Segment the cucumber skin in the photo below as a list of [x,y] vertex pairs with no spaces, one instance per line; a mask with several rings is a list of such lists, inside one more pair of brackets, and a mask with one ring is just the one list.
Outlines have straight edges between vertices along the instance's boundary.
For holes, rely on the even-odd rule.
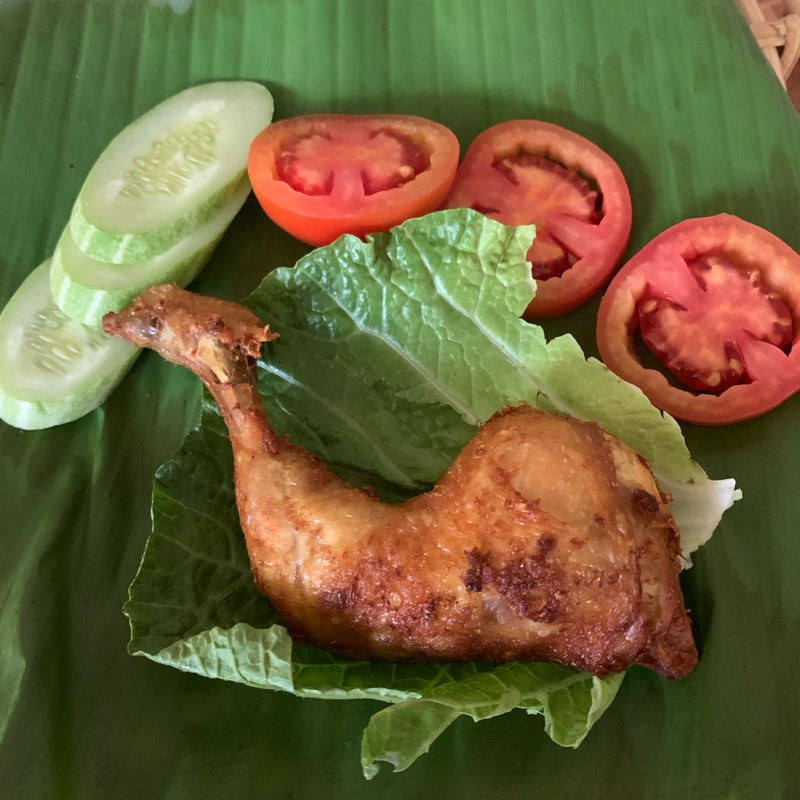
[[[132,284],[130,288],[106,290],[89,288],[72,278],[65,269],[57,247],[53,256],[50,276],[53,299],[62,312],[77,322],[95,328],[101,328],[104,314],[122,310],[143,290],[154,284],[150,281]],[[173,283],[183,287],[189,284],[199,273],[208,261],[222,237],[223,233],[187,260],[162,276],[156,283]]]
[[220,91],[224,86],[239,87],[254,95],[248,101],[251,105],[251,115],[259,115],[258,127],[251,132],[250,139],[271,122],[274,114],[274,99],[269,90],[258,82],[241,81],[218,81],[197,85],[184,90],[158,104],[130,123],[112,139],[89,172],[79,193],[70,221],[73,240],[85,253],[96,260],[115,264],[144,262],[167,250],[214,215],[235,192],[247,172],[247,156],[250,141],[242,154],[241,169],[229,181],[195,204],[188,212],[177,217],[167,224],[136,232],[128,232],[96,226],[85,214],[80,200],[91,185],[95,168],[109,152],[113,153],[116,145],[131,133],[131,129],[144,120],[160,113],[178,98],[190,95],[194,97],[209,91]]
[[[52,427],[72,421],[90,412],[102,404],[127,373],[142,350],[120,340],[115,340],[112,352],[106,352],[103,364],[110,365],[111,369],[81,386],[80,390],[58,396],[54,393],[39,399],[29,394],[25,397],[20,397],[19,389],[15,389],[12,377],[10,389],[6,372],[0,369],[0,419],[17,428],[25,430],[35,430]],[[21,304],[29,301],[25,294],[35,297],[35,302],[46,301],[37,307],[43,310],[52,303],[47,275],[41,276],[41,271],[50,269],[53,260],[48,259],[32,270],[0,313],[0,319],[7,312],[14,314]],[[15,340],[14,328],[3,330],[6,335],[11,334],[10,342]],[[30,287],[31,282],[40,284],[39,288]],[[8,366],[2,363],[4,369]]]
[[148,261],[169,249],[206,222],[228,202],[235,193],[246,173],[244,169],[234,180],[217,193],[195,206],[191,212],[169,225],[151,230],[145,233],[125,234],[99,230],[83,214],[79,196],[73,208],[69,224],[72,237],[81,250],[93,259],[112,264],[134,264]]
[[0,419],[13,427],[23,430],[40,430],[68,423],[86,415],[104,403],[108,397],[123,379],[141,353],[141,349],[136,348],[127,360],[121,363],[119,370],[106,376],[104,380],[92,385],[79,395],[60,400],[36,401],[21,400],[0,388]]
[[[126,287],[103,288],[102,282],[98,279],[99,286],[86,283],[72,276],[62,260],[60,241],[53,254],[50,275],[50,289],[54,300],[61,311],[76,321],[91,327],[101,328],[103,314],[122,310],[142,291],[152,285],[163,283],[173,283],[183,287],[191,283],[207,263],[222,238],[251,193],[249,178],[244,177],[229,201],[232,207],[226,212],[224,207],[218,213],[228,218],[226,224],[214,237],[167,270],[153,274],[150,263],[121,265],[128,276],[135,278],[138,273],[143,273],[140,279],[135,279]],[[120,265],[109,265],[109,269],[120,270]],[[62,238],[71,235],[69,225]]]

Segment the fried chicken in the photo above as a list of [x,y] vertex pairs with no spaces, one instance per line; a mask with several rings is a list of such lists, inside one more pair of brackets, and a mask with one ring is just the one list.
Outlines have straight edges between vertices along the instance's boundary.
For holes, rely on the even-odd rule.
[[274,603],[294,637],[355,658],[402,660],[554,661],[603,675],[638,662],[672,679],[684,676],[696,666],[697,655],[678,580],[679,537],[667,505],[645,460],[595,424],[520,406],[501,410],[480,429],[430,491],[401,504],[385,504],[369,493],[342,482],[316,457],[273,431],[259,397],[254,366],[262,343],[276,337],[245,307],[164,285],[148,289],[122,313],[105,315],[104,329],[196,372],[214,396],[228,427],[234,456],[237,503],[256,586]]

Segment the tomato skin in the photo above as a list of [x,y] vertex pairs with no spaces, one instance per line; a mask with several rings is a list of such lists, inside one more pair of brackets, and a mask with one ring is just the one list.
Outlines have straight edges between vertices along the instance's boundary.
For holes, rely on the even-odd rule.
[[[326,245],[347,232],[363,238],[367,234],[388,229],[410,218],[420,216],[438,208],[452,183],[458,165],[459,145],[455,135],[443,125],[419,117],[391,114],[373,115],[320,114],[291,118],[272,123],[253,140],[248,159],[248,173],[255,194],[266,214],[281,227],[298,239],[314,246]],[[336,132],[389,130],[413,140],[427,156],[428,167],[407,183],[372,194],[343,197],[330,194],[307,194],[294,188],[279,176],[279,160],[287,148],[311,131],[325,128]]]
[[[560,276],[537,281],[537,293],[523,315],[528,320],[549,318],[563,314],[585,303],[604,285],[624,254],[630,232],[632,215],[630,193],[622,171],[613,159],[598,146],[578,134],[551,123],[532,120],[511,120],[486,129],[471,144],[458,171],[452,188],[443,206],[447,208],[490,206],[486,193],[496,180],[496,163],[499,157],[521,152],[542,155],[592,180],[602,194],[602,217],[598,223],[591,225],[563,215],[557,222],[559,238],[581,251],[577,261]],[[529,210],[520,203],[520,218],[515,224],[535,222],[535,209]]]
[[[646,245],[616,274],[601,301],[597,321],[597,343],[603,362],[619,377],[639,387],[655,406],[676,418],[701,425],[723,425],[754,418],[774,408],[800,389],[800,255],[770,232],[732,215],[720,214],[712,217],[687,219],[662,232]],[[668,285],[679,259],[686,261],[704,257],[710,254],[722,254],[749,268],[754,268],[767,288],[778,295],[791,313],[795,330],[788,355],[770,344],[752,341],[748,353],[755,376],[751,382],[731,386],[719,394],[699,394],[671,385],[662,372],[642,366],[635,353],[634,337],[637,327],[637,303],[645,296],[649,282],[658,279],[661,285]]]

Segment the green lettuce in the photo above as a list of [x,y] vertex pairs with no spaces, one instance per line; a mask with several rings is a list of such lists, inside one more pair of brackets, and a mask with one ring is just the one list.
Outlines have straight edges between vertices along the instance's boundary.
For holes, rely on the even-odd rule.
[[[674,495],[673,514],[690,530],[686,554],[707,539],[737,494],[732,481],[710,481],[690,456],[676,422],[653,407],[639,390],[619,380],[596,360],[586,358],[570,335],[547,342],[541,328],[519,319],[535,290],[525,258],[533,233],[532,227],[508,228],[469,210],[437,212],[366,240],[345,237],[304,257],[294,268],[273,271],[246,302],[281,336],[266,348],[258,379],[274,427],[329,462],[336,472],[355,485],[370,484],[386,501],[398,501],[428,488],[482,423],[501,407],[520,402],[596,421],[644,455]],[[235,504],[230,443],[215,405],[205,396],[199,425],[187,436],[178,454],[158,471],[153,489],[153,530],[125,609],[131,624],[130,652],[185,671],[307,697],[381,700],[389,704],[373,716],[363,735],[361,757],[365,777],[373,777],[381,760],[405,770],[450,723],[463,714],[477,721],[519,708],[544,717],[546,733],[560,745],[577,747],[617,693],[623,674],[598,678],[558,664],[482,663],[428,665],[354,661],[292,641],[271,604],[254,590]]]

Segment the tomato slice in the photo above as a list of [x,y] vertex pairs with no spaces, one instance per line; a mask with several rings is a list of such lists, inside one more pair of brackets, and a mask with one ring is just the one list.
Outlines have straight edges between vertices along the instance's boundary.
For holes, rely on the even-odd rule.
[[443,208],[469,207],[508,225],[536,224],[536,237],[528,253],[533,276],[537,281],[537,293],[524,315],[528,320],[553,317],[578,307],[595,294],[607,280],[624,253],[631,227],[631,203],[627,184],[620,169],[610,156],[582,136],[550,123],[530,120],[514,120],[490,127],[473,141],[458,171]]
[[298,116],[271,124],[252,142],[248,162],[248,171],[254,192],[265,211],[277,224],[296,237],[315,246],[327,244],[346,232],[360,236],[390,228],[409,218],[422,215],[438,208],[452,183],[458,165],[459,147],[455,134],[442,125],[419,117],[396,115],[332,115]]
[[[660,234],[635,255],[614,277],[602,299],[597,319],[597,342],[602,359],[613,372],[642,389],[654,405],[680,419],[704,425],[727,424],[755,417],[773,408],[800,389],[800,256],[774,235],[753,224],[730,215],[722,214],[711,217],[685,220]],[[666,368],[688,388],[676,387],[661,371],[644,367],[636,355],[636,330],[646,345]]]

